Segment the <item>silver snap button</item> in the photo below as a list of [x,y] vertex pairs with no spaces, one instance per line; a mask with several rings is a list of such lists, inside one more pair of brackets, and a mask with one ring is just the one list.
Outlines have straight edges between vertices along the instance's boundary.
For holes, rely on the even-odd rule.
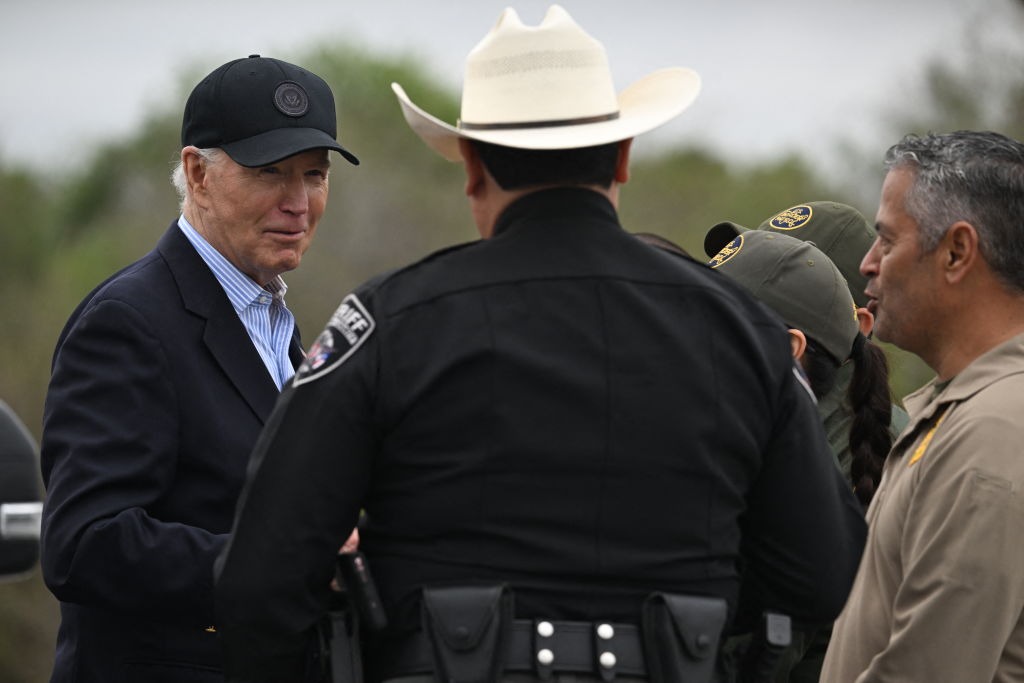
[[597,633],[598,637],[604,640],[609,640],[614,637],[614,628],[610,624],[602,623],[597,628]]
[[602,652],[599,658],[599,661],[601,666],[606,669],[610,669],[614,667],[617,660],[615,655],[611,652]]
[[544,648],[540,650],[537,654],[537,661],[542,665],[548,666],[552,664],[554,660],[554,653],[549,649]]
[[554,628],[552,623],[547,621],[542,621],[537,624],[537,633],[542,637],[546,638],[552,636],[554,632]]

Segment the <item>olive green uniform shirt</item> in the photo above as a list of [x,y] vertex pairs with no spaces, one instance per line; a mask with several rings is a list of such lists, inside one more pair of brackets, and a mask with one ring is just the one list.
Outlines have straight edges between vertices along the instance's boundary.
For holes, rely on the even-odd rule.
[[[852,456],[849,446],[849,436],[854,414],[847,398],[847,393],[853,372],[853,363],[848,363],[839,367],[835,387],[819,401],[818,408],[823,421],[828,441],[838,460],[840,468],[847,480],[851,480],[851,468]],[[899,405],[892,404],[890,431],[894,441],[908,424],[909,416]]]

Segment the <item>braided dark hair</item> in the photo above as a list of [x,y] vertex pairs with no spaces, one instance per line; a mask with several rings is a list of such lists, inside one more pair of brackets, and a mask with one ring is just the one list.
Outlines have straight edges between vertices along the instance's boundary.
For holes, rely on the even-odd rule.
[[884,351],[877,345],[859,333],[854,343],[851,358],[855,364],[853,376],[848,389],[848,401],[854,412],[854,417],[849,436],[849,445],[852,457],[851,466],[851,480],[856,494],[865,510],[872,498],[880,480],[885,459],[892,445],[893,438],[890,429],[892,414],[892,398],[888,380],[888,364]]
[[[880,480],[884,461],[892,445],[891,424],[891,394],[888,381],[888,363],[883,350],[858,332],[854,342],[850,358],[854,364],[854,370],[847,392],[847,401],[853,412],[848,444],[851,455],[851,481],[855,492],[864,509],[868,506]],[[803,366],[813,392],[819,400],[830,391],[835,384],[840,362],[809,337]]]

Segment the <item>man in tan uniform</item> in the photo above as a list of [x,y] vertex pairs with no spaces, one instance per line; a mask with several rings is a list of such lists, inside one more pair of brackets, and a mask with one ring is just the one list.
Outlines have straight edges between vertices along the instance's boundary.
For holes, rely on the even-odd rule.
[[904,400],[911,421],[887,459],[881,483],[868,512],[869,539],[850,598],[834,629],[821,680],[828,683],[1021,681],[1024,676],[1024,398],[1024,144],[997,134],[963,131],[944,135],[908,136],[888,151],[874,244],[862,262],[877,337],[919,355],[938,375],[934,380]]

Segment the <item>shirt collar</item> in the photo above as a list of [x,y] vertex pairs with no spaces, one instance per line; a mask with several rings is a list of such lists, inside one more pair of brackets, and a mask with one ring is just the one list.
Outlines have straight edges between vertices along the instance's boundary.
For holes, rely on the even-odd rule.
[[589,216],[604,221],[611,221],[618,225],[618,218],[614,207],[607,197],[593,190],[581,187],[557,187],[531,192],[515,200],[504,209],[495,222],[493,233],[494,237],[511,229],[515,225],[540,219],[546,221],[568,216],[574,222],[579,222]]
[[974,360],[941,388],[936,377],[904,399],[904,404],[913,421],[932,416],[943,404],[965,400],[996,382],[1010,375],[1024,372],[1024,334],[1020,334],[994,347]]

